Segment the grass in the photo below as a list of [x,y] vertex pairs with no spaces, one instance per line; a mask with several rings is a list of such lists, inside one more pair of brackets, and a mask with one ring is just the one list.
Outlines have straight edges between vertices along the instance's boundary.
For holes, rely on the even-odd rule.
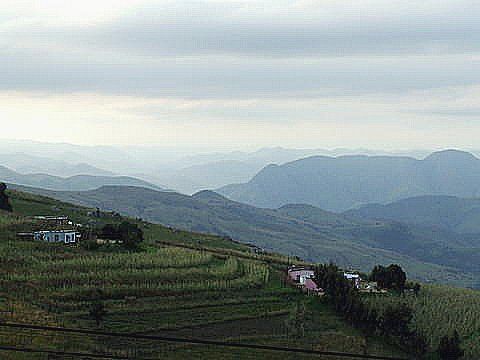
[[434,285],[423,285],[419,295],[407,294],[402,296],[393,294],[385,295],[374,295],[365,297],[365,301],[370,307],[375,308],[381,312],[389,305],[396,305],[402,303],[408,304],[414,310],[414,326],[417,332],[425,336],[432,350],[436,349],[441,338],[445,335],[451,335],[455,329],[460,335],[466,359],[480,359],[480,292],[474,290]]
[[[95,251],[61,245],[17,240],[15,234],[16,229],[32,226],[29,216],[65,214],[76,222],[98,226],[108,222],[118,222],[123,219],[112,214],[101,218],[90,217],[87,209],[36,196],[12,191],[11,196],[15,214],[0,213],[0,320],[97,329],[96,323],[89,314],[92,304],[101,301],[107,311],[100,325],[101,330],[178,336],[306,348],[310,349],[398,355],[398,351],[376,339],[368,339],[344,322],[325,304],[315,298],[308,297],[285,284],[283,270],[292,259],[276,254],[253,254],[248,247],[221,237],[186,232],[134,220],[144,229],[146,241],[138,252],[128,252],[115,246],[107,246]],[[0,343],[80,351],[116,353],[138,358],[142,356],[165,359],[190,358],[228,359],[271,358],[301,359],[309,357],[268,352],[224,349],[201,346],[121,341],[115,339],[57,335],[7,331],[0,327]],[[44,359],[40,357],[0,354],[1,359]]]

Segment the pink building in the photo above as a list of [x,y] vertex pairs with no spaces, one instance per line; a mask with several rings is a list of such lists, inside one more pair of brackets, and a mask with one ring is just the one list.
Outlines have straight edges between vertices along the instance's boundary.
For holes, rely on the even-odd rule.
[[299,283],[304,284],[307,279],[315,277],[314,276],[314,271],[310,269],[302,267],[293,267],[288,270],[288,277],[292,280]]
[[318,295],[322,295],[324,294],[324,290],[317,285],[313,280],[309,278],[310,279],[306,279],[304,285],[304,290],[309,293]]

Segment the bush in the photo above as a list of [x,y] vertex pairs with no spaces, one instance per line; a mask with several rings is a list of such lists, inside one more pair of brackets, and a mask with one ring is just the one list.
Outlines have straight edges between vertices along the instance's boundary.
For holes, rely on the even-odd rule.
[[453,360],[461,358],[464,354],[464,351],[460,347],[460,340],[458,332],[454,330],[454,334],[450,337],[445,335],[440,341],[439,346],[437,351],[440,358],[447,360]]
[[12,207],[9,201],[9,198],[6,192],[7,187],[5,183],[0,183],[0,209],[3,210],[10,212],[12,212]]
[[110,240],[116,240],[120,242],[128,249],[136,249],[144,240],[143,232],[137,225],[129,222],[125,221],[117,225],[107,224],[101,229],[99,233],[100,237]]

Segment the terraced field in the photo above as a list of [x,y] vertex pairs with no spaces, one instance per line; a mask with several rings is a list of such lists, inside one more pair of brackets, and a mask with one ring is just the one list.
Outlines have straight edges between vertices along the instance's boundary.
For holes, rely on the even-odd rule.
[[[13,203],[15,210],[22,209],[15,215],[0,214],[0,254],[2,261],[0,269],[0,320],[139,334],[162,335],[296,347],[311,349],[394,355],[398,355],[397,351],[382,343],[380,339],[367,339],[359,332],[343,322],[329,307],[316,298],[308,297],[285,284],[283,270],[290,259],[275,254],[255,255],[247,247],[229,240],[207,235],[189,233],[137,221],[145,231],[146,240],[142,248],[135,252],[128,252],[115,246],[107,246],[93,251],[79,247],[15,240],[14,231],[28,226],[28,219],[23,215],[66,213],[76,221],[87,223],[92,220],[84,209],[29,195],[13,193]],[[127,340],[109,337],[8,330],[0,327],[0,344],[7,345],[114,354],[136,358],[172,359],[181,358],[237,359],[248,358],[307,358],[307,356],[281,354],[264,351],[242,350],[207,346]],[[45,355],[0,353],[2,359],[46,359]],[[100,303],[105,311],[98,324],[90,310]],[[101,222],[117,222],[123,220],[113,215],[109,218],[102,218]]]

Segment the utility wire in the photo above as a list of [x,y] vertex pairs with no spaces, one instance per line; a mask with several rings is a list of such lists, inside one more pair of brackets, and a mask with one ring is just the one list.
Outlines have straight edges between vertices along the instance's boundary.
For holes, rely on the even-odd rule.
[[190,338],[182,338],[161,336],[134,334],[100,331],[59,327],[44,326],[28,324],[14,323],[4,323],[0,322],[0,327],[35,330],[91,335],[113,337],[142,340],[146,340],[167,342],[189,344],[196,344],[222,347],[239,348],[260,350],[317,355],[324,355],[348,358],[365,359],[390,360],[406,360],[405,358],[371,355],[349,353],[329,351],[319,351],[306,349],[274,346],[267,345],[249,344],[209,340]]
[[41,354],[56,355],[77,357],[81,357],[89,359],[95,359],[126,360],[132,360],[132,358],[128,357],[112,355],[99,354],[79,352],[71,352],[52,350],[40,349],[19,347],[5,346],[0,346],[0,351],[18,352],[25,353],[34,353]]

